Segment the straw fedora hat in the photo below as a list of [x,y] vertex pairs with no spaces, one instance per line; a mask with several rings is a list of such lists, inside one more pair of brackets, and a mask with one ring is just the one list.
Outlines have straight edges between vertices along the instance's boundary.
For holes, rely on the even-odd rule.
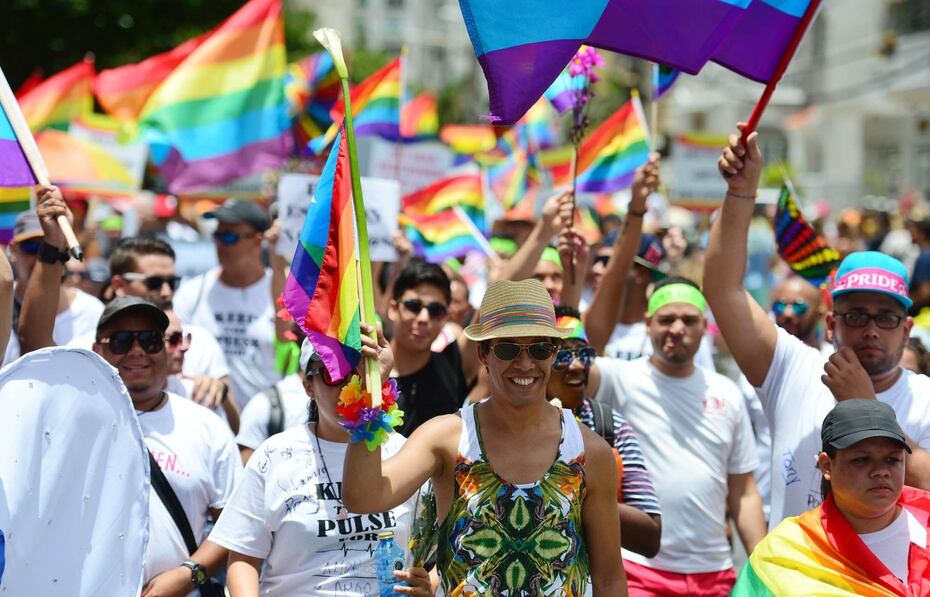
[[490,284],[481,302],[478,322],[465,328],[464,333],[470,340],[478,342],[495,338],[530,337],[535,336],[564,338],[570,334],[572,330],[558,329],[551,298],[541,283],[533,278],[515,282],[506,280],[496,281]]

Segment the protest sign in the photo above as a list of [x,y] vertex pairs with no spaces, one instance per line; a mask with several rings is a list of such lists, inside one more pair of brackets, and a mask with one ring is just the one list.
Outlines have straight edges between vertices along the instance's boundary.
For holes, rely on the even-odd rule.
[[713,210],[720,206],[727,189],[726,183],[719,173],[717,163],[723,149],[729,143],[726,135],[714,135],[693,133],[674,138],[672,154],[674,165],[674,183],[670,185],[671,191],[670,203],[693,210]]
[[407,195],[447,176],[453,160],[453,155],[448,146],[436,141],[428,141],[400,144],[373,137],[368,137],[364,147],[365,151],[360,151],[361,171],[372,177],[399,180],[401,195]]

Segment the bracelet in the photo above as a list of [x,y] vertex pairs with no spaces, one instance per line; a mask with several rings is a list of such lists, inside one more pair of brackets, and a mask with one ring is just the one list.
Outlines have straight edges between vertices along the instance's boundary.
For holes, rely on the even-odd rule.
[[638,211],[630,209],[627,210],[627,216],[642,217],[644,217],[648,210],[644,207],[643,209]]
[[738,194],[728,190],[726,194],[727,196],[731,196],[740,199],[745,200],[749,200],[753,201],[757,198],[757,194],[750,195],[746,195]]
[[340,423],[350,434],[349,442],[353,443],[364,442],[369,451],[373,451],[378,447],[388,441],[389,435],[395,428],[403,424],[403,412],[396,404],[399,395],[396,380],[391,378],[383,384],[381,390],[382,403],[373,408],[371,394],[367,389],[363,390],[359,376],[354,374],[352,379],[341,391],[336,409],[341,418]]

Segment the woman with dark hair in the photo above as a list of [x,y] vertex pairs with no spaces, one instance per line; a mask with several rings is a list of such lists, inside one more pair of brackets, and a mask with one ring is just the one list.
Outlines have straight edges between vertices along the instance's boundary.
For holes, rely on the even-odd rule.
[[900,363],[901,367],[922,375],[930,375],[930,352],[921,340],[916,337],[910,337],[903,351]]
[[[308,424],[290,428],[273,436],[260,445],[250,459],[239,484],[209,538],[230,550],[227,579],[230,597],[339,595],[360,597],[380,594],[372,554],[377,545],[379,532],[393,531],[397,546],[406,547],[413,519],[413,498],[387,512],[362,515],[349,512],[342,503],[343,463],[349,435],[340,424],[336,409],[340,392],[349,379],[333,379],[311,343],[305,339],[301,348],[300,365],[305,374],[304,387],[310,400]],[[410,584],[394,588],[397,594],[425,596],[432,595],[428,573],[420,567],[396,572],[397,581]],[[362,334],[363,354],[379,360],[385,380],[393,365],[393,355],[379,332],[380,347]],[[394,433],[381,450],[385,459],[398,451],[405,438]]]
[[850,399],[839,402],[825,418],[821,432],[822,450],[817,461],[823,476],[824,501],[820,506],[799,516],[786,519],[756,546],[731,595],[738,597],[750,595],[898,595],[905,596],[930,595],[930,553],[927,548],[930,493],[904,486],[905,458],[911,450],[890,406],[875,399]]

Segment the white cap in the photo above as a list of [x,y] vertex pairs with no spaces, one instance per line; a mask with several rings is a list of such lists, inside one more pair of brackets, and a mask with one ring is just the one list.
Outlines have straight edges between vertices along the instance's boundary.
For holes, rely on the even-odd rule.
[[301,347],[299,363],[301,371],[305,373],[307,371],[307,367],[311,359],[318,361],[322,360],[312,344],[308,338],[304,338]]

